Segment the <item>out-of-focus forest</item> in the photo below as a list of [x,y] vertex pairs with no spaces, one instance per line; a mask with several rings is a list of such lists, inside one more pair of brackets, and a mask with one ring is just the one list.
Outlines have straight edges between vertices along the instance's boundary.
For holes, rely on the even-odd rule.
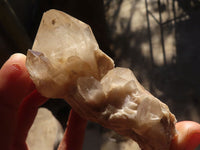
[[[192,120],[200,123],[200,28],[200,0],[55,0],[33,0],[29,1],[25,0],[0,0],[0,66],[8,59],[11,54],[20,52],[26,54],[27,49],[30,49],[34,40],[43,12],[53,8],[63,11],[77,18],[90,25],[98,42],[101,49],[107,54],[114,59],[116,65],[131,68],[141,84],[155,96],[168,105],[170,109],[176,116],[178,121],[185,120]],[[83,149],[99,149],[103,150],[110,149],[109,146],[114,147],[113,149],[125,149],[125,145],[117,146],[119,137],[113,133],[107,134],[109,131],[93,123],[89,123],[87,128],[86,139]],[[42,106],[48,108],[61,124],[62,129],[66,127],[67,116],[70,108],[63,100],[56,100],[52,99]]]

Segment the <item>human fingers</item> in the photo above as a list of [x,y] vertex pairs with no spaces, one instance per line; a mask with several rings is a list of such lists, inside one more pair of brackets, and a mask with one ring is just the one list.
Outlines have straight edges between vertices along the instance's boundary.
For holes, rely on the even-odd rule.
[[6,105],[14,107],[19,106],[20,103],[24,97],[34,89],[34,85],[32,81],[29,77],[29,75],[25,66],[25,64],[26,56],[22,54],[18,53],[17,54],[13,54],[5,63],[2,67],[0,71],[0,94],[2,101],[1,99],[1,104],[3,103]]
[[171,146],[171,150],[194,150],[200,143],[200,124],[192,121],[181,121],[176,124],[177,133],[178,132],[176,137],[173,140]]
[[77,113],[72,110],[71,109],[67,125],[67,128],[64,134],[63,140],[61,142],[58,148],[58,150],[82,150],[83,142],[84,141],[85,129],[87,125],[87,120],[84,119],[80,117]]
[[14,54],[7,60],[0,70],[0,120],[1,118],[0,125],[0,134],[1,132],[0,141],[1,149],[8,149],[9,144],[10,145],[13,138],[14,129],[16,125],[17,111],[20,104],[22,100],[27,94],[33,90],[34,86],[30,78],[25,66],[25,59],[26,59],[25,55],[21,54]]
[[18,116],[17,121],[17,125],[15,133],[15,136],[13,141],[12,148],[16,150],[27,150],[27,147],[25,142],[29,131],[32,125],[36,115],[39,107],[47,101],[47,98],[44,97],[40,95],[37,91],[38,90],[35,90],[25,98],[19,108]]

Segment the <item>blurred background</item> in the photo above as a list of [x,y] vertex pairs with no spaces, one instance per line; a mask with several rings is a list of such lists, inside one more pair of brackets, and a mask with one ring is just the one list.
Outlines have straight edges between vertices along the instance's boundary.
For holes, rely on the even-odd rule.
[[[200,123],[200,26],[200,0],[42,0],[33,0],[29,1],[25,0],[0,0],[0,66],[9,58],[11,54],[19,52],[26,54],[27,49],[31,49],[43,12],[53,8],[63,11],[77,18],[90,25],[98,42],[101,49],[107,54],[114,59],[116,66],[129,67],[134,73],[141,84],[155,96],[168,105],[170,109],[176,116],[178,121],[185,120],[192,120]],[[27,140],[32,150],[37,149],[37,150],[54,149],[57,145],[62,136],[63,130],[66,126],[67,117],[70,107],[62,100],[55,100],[51,99],[42,107],[33,127],[30,132],[30,138]],[[83,150],[120,150],[139,149],[136,144],[96,124],[90,122],[88,124],[84,146]],[[46,129],[44,138],[40,133]],[[45,142],[38,141],[38,136],[44,140]]]

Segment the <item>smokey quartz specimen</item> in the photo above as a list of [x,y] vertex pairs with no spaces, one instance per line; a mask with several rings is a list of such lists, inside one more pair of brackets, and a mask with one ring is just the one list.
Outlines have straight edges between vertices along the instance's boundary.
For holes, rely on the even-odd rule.
[[101,51],[89,26],[82,22],[60,11],[55,10],[51,10],[44,13],[40,26],[33,45],[32,50],[28,50],[26,64],[29,73],[39,92],[46,97],[55,98],[64,98],[79,115],[87,119],[98,123],[103,126],[111,129],[122,135],[129,137],[138,142],[141,148],[145,150],[165,150],[169,149],[171,140],[175,134],[175,116],[171,113],[166,105],[153,96],[141,86],[134,75],[131,70],[124,68],[114,68],[113,60]]

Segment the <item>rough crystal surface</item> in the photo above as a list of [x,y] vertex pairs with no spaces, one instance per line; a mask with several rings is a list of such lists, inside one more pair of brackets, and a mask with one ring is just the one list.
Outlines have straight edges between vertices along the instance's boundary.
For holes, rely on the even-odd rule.
[[[106,127],[114,130],[120,134],[127,136],[137,141],[142,148],[146,150],[150,149],[153,150],[165,150],[169,149],[171,139],[172,139],[175,133],[175,129],[174,125],[176,120],[173,114],[171,114],[167,106],[163,103],[153,96],[141,86],[130,69],[124,68],[120,68],[118,67],[111,70],[99,81],[93,81],[96,79],[87,79],[87,84],[80,85],[78,81],[78,87],[82,87],[82,89],[78,88],[76,95],[79,95],[80,98],[72,98],[74,103],[79,103],[78,100],[82,102],[81,106],[83,109],[84,105],[89,106],[89,108],[85,107],[86,109],[81,113],[85,117],[91,120],[99,123]],[[97,103],[92,102],[90,96],[94,99]],[[77,108],[79,112],[81,108]]]
[[46,97],[63,98],[71,105],[73,109],[83,117],[92,121],[99,123],[105,127],[112,129],[122,135],[127,136],[138,142],[141,148],[145,150],[165,150],[169,149],[171,139],[172,139],[175,133],[175,124],[176,120],[174,115],[169,110],[167,106],[156,98],[143,88],[137,80],[132,71],[126,68],[113,68],[114,66],[112,59],[110,58],[100,50],[92,32],[89,26],[78,20],[62,12],[55,10],[50,10],[44,14],[32,49],[28,51],[26,65],[31,77],[39,92]]

